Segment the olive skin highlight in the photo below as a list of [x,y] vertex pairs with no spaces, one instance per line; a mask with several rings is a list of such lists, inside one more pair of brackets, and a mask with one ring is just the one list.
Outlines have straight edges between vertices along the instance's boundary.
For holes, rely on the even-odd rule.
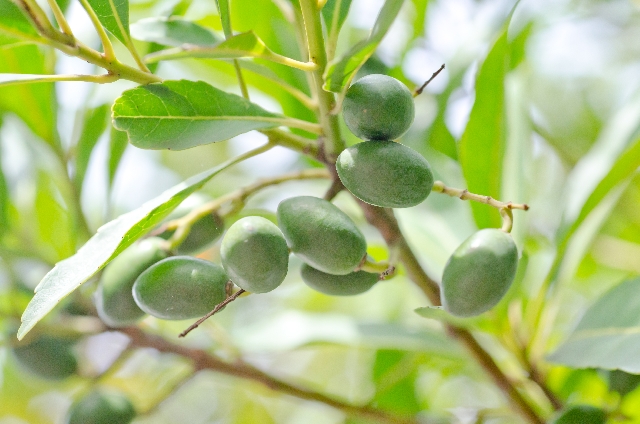
[[359,265],[366,253],[366,242],[363,235],[352,220],[347,215],[334,205],[326,200],[309,196],[300,196],[283,200],[277,208],[277,214],[278,224],[291,250],[306,263],[319,270],[330,274],[339,275],[349,274]]
[[223,266],[231,279],[237,286],[249,292],[256,293],[266,293],[276,288],[283,282],[288,270],[289,252],[285,238],[279,228],[266,218],[255,216],[243,218],[235,222],[226,233],[221,245],[221,257]]
[[339,156],[336,163],[336,167],[340,180],[347,189],[360,200],[379,207],[396,208],[404,208],[417,205],[424,201],[430,193],[434,182],[433,174],[429,163],[419,153],[408,147],[392,141],[376,141],[359,143],[344,150]]
[[465,317],[475,316],[487,311],[492,308],[501,300],[514,280],[518,262],[518,254],[516,246],[510,234],[498,229],[483,229],[473,234],[458,247],[445,265],[442,281],[443,307],[454,315]]

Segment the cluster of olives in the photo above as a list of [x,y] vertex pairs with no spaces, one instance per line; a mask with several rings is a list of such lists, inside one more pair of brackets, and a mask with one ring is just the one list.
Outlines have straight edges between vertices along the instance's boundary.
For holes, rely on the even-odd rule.
[[[336,168],[343,185],[355,196],[365,202],[382,207],[401,208],[414,206],[425,200],[433,188],[434,178],[428,162],[418,153],[408,147],[392,141],[406,132],[414,119],[414,106],[412,93],[399,81],[386,75],[369,75],[357,81],[347,90],[343,106],[343,117],[348,128],[357,136],[367,141],[355,145],[343,151],[337,159]],[[443,307],[456,316],[476,316],[494,307],[507,291],[514,279],[518,261],[518,253],[512,237],[506,232],[496,229],[484,229],[471,236],[454,253],[446,264],[442,280],[443,294]]]

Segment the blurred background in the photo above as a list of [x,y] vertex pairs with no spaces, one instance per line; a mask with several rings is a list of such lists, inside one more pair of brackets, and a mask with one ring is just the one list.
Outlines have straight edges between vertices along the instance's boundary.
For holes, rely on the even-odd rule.
[[[565,245],[560,245],[567,223],[576,223],[585,202],[625,149],[637,138],[640,114],[640,2],[620,0],[406,0],[397,21],[360,73],[386,73],[415,89],[443,64],[447,67],[416,99],[415,123],[401,141],[427,157],[437,177],[448,185],[531,205],[529,212],[515,211],[514,237],[523,256],[515,285],[495,311],[477,319],[475,329],[483,345],[515,379],[522,377],[518,362],[501,341],[527,320],[528,307],[545,289],[544,336],[538,346],[541,361],[568,336],[588,306],[608,289],[640,272],[640,177],[637,172],[606,194]],[[134,423],[364,423],[324,404],[281,394],[255,382],[209,371],[196,372],[185,358],[151,349],[132,349],[122,333],[104,332],[97,318],[87,317],[96,281],[90,281],[70,296],[34,330],[34,336],[48,334],[68,340],[79,365],[76,373],[64,379],[45,377],[16,358],[18,321],[37,284],[55,263],[73,254],[102,224],[138,206],[186,178],[265,142],[265,136],[252,132],[227,141],[183,151],[144,151],[128,145],[110,126],[110,106],[122,91],[135,86],[127,81],[101,85],[69,82],[0,87],[0,424],[62,423],[73,399],[97,384],[125,391],[140,413]],[[440,323],[420,317],[413,310],[429,303],[403,273],[364,294],[349,298],[327,297],[303,285],[297,272],[301,262],[293,257],[286,282],[274,292],[240,299],[179,343],[211,351],[225,359],[240,358],[276,377],[355,404],[369,403],[393,413],[418,415],[433,422],[521,423],[496,387],[462,347],[444,333]],[[421,206],[396,211],[400,224],[428,274],[439,282],[445,262],[456,247],[480,226],[499,226],[499,214],[491,208],[433,194]],[[601,371],[578,370],[547,364],[549,386],[563,399],[617,409],[632,422],[640,422],[640,393],[633,392],[623,399],[608,390]],[[235,0],[231,2],[234,31],[254,30],[274,52],[300,58],[294,32],[284,13],[290,6],[288,0]],[[15,42],[0,34],[0,73],[78,74],[99,72],[89,64],[39,46]],[[284,148],[276,148],[218,175],[202,191],[212,199],[263,177],[321,165]],[[152,16],[182,16],[222,34],[216,5],[213,1],[133,0],[131,6],[132,35],[136,38],[136,21]],[[160,63],[156,71],[164,79],[204,80],[217,87],[239,94],[232,64],[223,61],[185,60]],[[303,119],[314,119],[307,108],[260,76],[246,72],[251,100],[267,109]],[[251,198],[246,208],[271,217],[280,200],[300,194],[322,196],[328,185],[323,181],[291,182],[262,191]],[[370,32],[383,1],[354,0],[337,47],[338,56]],[[340,193],[335,202],[363,228],[373,257],[386,259],[384,242],[347,193]],[[100,43],[81,4],[72,0],[62,6],[77,37],[96,49]],[[173,341],[189,322],[169,322],[147,317],[139,327]],[[272,64],[274,73],[308,91],[303,73]],[[556,264],[558,251],[563,255],[553,287],[545,286],[547,271]],[[502,161],[490,162],[495,138],[504,139]],[[198,256],[219,262],[218,244]],[[142,53],[158,48],[153,42],[135,41]],[[473,157],[487,159],[472,171],[463,165]],[[124,46],[114,43],[120,57],[128,57]],[[348,145],[359,141],[344,128]],[[475,82],[484,68],[482,85]]]

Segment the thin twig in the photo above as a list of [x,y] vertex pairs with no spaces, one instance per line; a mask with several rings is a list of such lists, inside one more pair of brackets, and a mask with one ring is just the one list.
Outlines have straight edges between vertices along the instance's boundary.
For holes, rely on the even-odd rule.
[[179,335],[180,339],[184,337],[193,330],[197,328],[201,324],[209,318],[211,317],[222,309],[227,305],[238,298],[241,294],[245,293],[245,289],[240,289],[239,291],[226,298],[224,301],[215,306],[215,308],[211,311],[198,320],[181,333]]
[[434,192],[445,194],[453,197],[457,197],[462,200],[470,200],[482,203],[487,204],[498,209],[517,209],[526,211],[530,208],[527,204],[523,204],[508,202],[503,202],[495,199],[490,196],[474,194],[465,189],[459,189],[446,186],[442,181],[435,181],[432,190]]
[[445,64],[442,64],[440,68],[435,72],[432,75],[423,85],[414,91],[413,97],[420,95],[430,82],[435,79],[440,72],[445,69]]
[[275,391],[302,399],[322,403],[341,411],[347,415],[360,417],[376,422],[394,424],[418,424],[418,420],[413,417],[405,417],[396,415],[365,405],[361,406],[349,404],[320,393],[284,382],[242,361],[227,362],[202,350],[190,348],[172,343],[161,337],[148,334],[136,327],[128,327],[118,330],[130,337],[132,347],[142,347],[153,348],[161,352],[176,354],[192,360],[196,371],[203,370],[211,370],[225,374],[257,382]]

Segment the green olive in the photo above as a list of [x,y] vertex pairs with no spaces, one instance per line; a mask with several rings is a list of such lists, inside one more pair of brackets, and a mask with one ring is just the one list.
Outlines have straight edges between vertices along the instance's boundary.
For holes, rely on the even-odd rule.
[[370,273],[363,271],[358,271],[343,275],[336,275],[328,274],[313,268],[307,264],[303,264],[300,271],[303,281],[311,288],[324,294],[336,296],[348,296],[360,294],[366,292],[375,284],[379,281],[379,275],[374,273]]
[[26,369],[34,374],[46,379],[64,379],[76,373],[78,367],[78,363],[72,349],[73,341],[50,336],[44,335],[30,343],[13,348],[13,353],[19,363]]
[[366,254],[366,242],[364,237],[353,221],[343,212],[330,202],[319,198],[307,196],[301,196],[284,200],[279,205],[277,211],[278,224],[292,251],[305,262],[315,268],[324,272],[336,275],[345,275],[353,271],[359,264]]
[[128,424],[135,418],[136,414],[134,407],[128,398],[122,393],[110,390],[100,389],[91,392],[72,404],[68,414],[68,424]]
[[336,163],[336,168],[341,181],[346,188],[359,199],[376,206],[394,208],[402,208],[414,206],[424,201],[431,191],[434,181],[433,175],[429,164],[419,153],[408,147],[392,141],[376,141],[359,143],[344,150],[339,156]]
[[189,319],[203,316],[226,298],[225,286],[229,278],[222,267],[211,262],[187,256],[177,256],[165,259],[154,264],[138,277],[133,286],[133,296],[140,309],[155,317],[168,320],[176,320]]
[[514,280],[518,262],[518,254],[516,246],[510,234],[497,229],[484,229],[475,233],[458,247],[448,261],[445,267],[442,280],[443,296],[443,307],[454,315],[465,317],[478,315],[492,308],[501,300]]
[[273,290],[283,282],[288,270],[289,252],[285,238],[279,228],[267,219],[256,216],[242,218],[233,224],[226,233],[222,242],[220,251],[223,266],[231,279],[236,285],[247,291],[255,293],[264,293]]
[[606,413],[601,409],[593,406],[585,405],[572,405],[561,411],[557,417],[550,422],[553,424],[605,424],[606,420]]
[[380,74],[373,74],[364,77],[352,84],[347,91],[343,104],[343,117],[348,128],[358,137],[365,140],[392,140],[398,138],[408,130],[414,119],[415,108],[412,94],[404,84],[394,78]]
[[[187,236],[175,250],[178,255],[189,255],[198,253],[206,249],[222,236],[224,232],[224,222],[217,213],[210,213],[196,221],[192,226]],[[169,215],[164,222],[181,218],[197,208],[212,200],[210,198],[199,193],[195,193],[190,196],[184,201]],[[173,235],[174,231],[166,231],[158,235],[163,239],[167,239]]]
[[167,257],[167,253],[164,249],[165,240],[155,237],[141,240],[125,250],[107,265],[101,277],[95,297],[96,306],[99,317],[108,325],[112,327],[120,327],[132,325],[142,318],[146,314],[137,305],[132,296],[132,288],[135,281],[140,274],[153,264]]

